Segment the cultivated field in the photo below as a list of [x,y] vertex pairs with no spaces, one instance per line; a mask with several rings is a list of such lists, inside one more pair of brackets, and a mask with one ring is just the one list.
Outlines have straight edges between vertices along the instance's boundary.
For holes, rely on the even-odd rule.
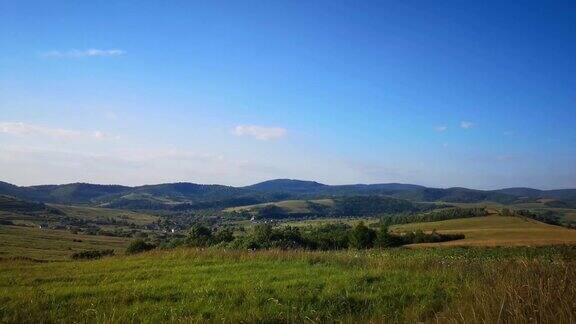
[[5,260],[0,262],[0,322],[29,323],[52,322],[81,322],[114,323],[147,322],[151,323],[212,321],[217,322],[296,322],[343,321],[481,323],[513,322],[572,323],[576,320],[576,273],[574,248],[477,249],[465,249],[387,250],[314,252],[269,250],[256,252],[238,251],[183,249],[151,252],[131,257],[113,257],[95,261],[74,261],[51,263]]
[[158,220],[159,217],[148,214],[122,210],[105,208],[80,206],[58,205],[52,204],[52,206],[61,210],[68,216],[89,221],[107,221],[111,219],[118,221],[123,221],[139,225],[144,225],[152,223]]
[[226,212],[253,211],[265,206],[274,205],[280,207],[284,209],[290,213],[306,213],[311,211],[309,208],[309,202],[311,202],[322,205],[327,206],[332,206],[334,202],[332,199],[318,199],[316,200],[289,200],[252,205],[237,207],[228,208],[224,210]]
[[87,250],[92,250],[113,249],[118,253],[122,253],[129,242],[127,238],[104,236],[73,234],[65,230],[58,230],[40,229],[36,227],[10,226],[0,226],[0,258],[24,257],[39,260],[60,260],[69,259],[72,253]]
[[576,244],[576,230],[568,229],[563,227],[546,224],[534,220],[515,217],[488,216],[486,217],[480,217],[457,219],[443,221],[423,223],[416,223],[393,226],[392,230],[396,232],[412,231],[420,229],[424,231],[431,231],[435,229],[440,233],[461,233],[465,235],[466,239],[439,243],[425,244],[419,244],[419,246],[429,245],[438,246],[511,246],[517,245],[530,246],[565,244]]

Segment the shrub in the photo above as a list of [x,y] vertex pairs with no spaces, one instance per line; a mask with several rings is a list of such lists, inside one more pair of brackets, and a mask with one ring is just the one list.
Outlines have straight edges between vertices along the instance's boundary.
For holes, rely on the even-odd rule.
[[232,246],[252,249],[267,248],[293,249],[300,248],[307,248],[309,244],[305,238],[302,235],[299,228],[290,226],[279,228],[272,228],[272,226],[268,224],[260,224],[262,225],[257,225],[251,233],[243,237],[237,238]]
[[110,256],[114,255],[114,250],[110,249],[105,249],[107,250],[90,250],[73,253],[70,257],[75,260],[80,260],[97,259],[101,258],[105,256]]
[[342,223],[338,223],[334,224],[328,224],[311,228],[304,235],[311,249],[329,250],[346,249],[349,245],[349,237],[351,228],[349,225]]
[[376,232],[363,224],[365,223],[361,222],[355,226],[350,234],[350,246],[357,249],[365,249],[373,247],[376,236]]
[[442,234],[438,233],[434,230],[431,234],[427,234],[420,230],[416,230],[418,231],[408,233],[400,237],[404,244],[432,243],[444,242],[449,241],[462,239],[466,238],[464,234]]
[[155,245],[148,243],[142,239],[139,239],[132,241],[126,250],[126,254],[135,254],[151,250],[155,248]]

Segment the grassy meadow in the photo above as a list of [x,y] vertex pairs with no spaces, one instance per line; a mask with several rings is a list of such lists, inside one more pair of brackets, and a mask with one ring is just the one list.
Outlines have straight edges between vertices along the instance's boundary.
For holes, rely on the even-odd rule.
[[112,219],[118,221],[123,221],[137,225],[144,225],[152,223],[158,220],[158,217],[153,215],[123,210],[105,208],[95,207],[81,206],[61,205],[51,204],[51,206],[61,210],[67,214],[68,216],[89,221],[103,221]]
[[269,250],[252,252],[211,249],[181,249],[166,251],[154,251],[134,256],[116,256],[94,261],[38,263],[24,260],[4,260],[0,262],[0,322],[10,323],[77,322],[150,322],[310,322],[341,321],[481,323],[512,322],[573,323],[576,319],[576,268],[574,264],[576,249],[568,247],[551,248],[449,249],[407,249],[317,252]]

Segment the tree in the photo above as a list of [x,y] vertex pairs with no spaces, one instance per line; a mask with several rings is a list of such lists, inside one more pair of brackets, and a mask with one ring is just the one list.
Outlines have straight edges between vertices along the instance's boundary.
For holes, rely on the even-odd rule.
[[381,225],[379,231],[377,234],[375,241],[375,246],[384,248],[391,247],[395,247],[401,245],[399,241],[396,236],[392,235],[389,231],[388,227],[386,223],[382,224]]
[[187,240],[187,244],[191,246],[204,247],[212,244],[213,237],[212,232],[210,229],[202,225],[194,225],[191,229],[188,235]]
[[365,249],[373,247],[376,235],[375,231],[365,226],[363,222],[359,222],[353,229],[350,235],[350,246],[357,249]]
[[270,204],[265,206],[258,210],[258,218],[263,219],[273,219],[284,218],[287,214],[285,210],[282,208],[273,204]]

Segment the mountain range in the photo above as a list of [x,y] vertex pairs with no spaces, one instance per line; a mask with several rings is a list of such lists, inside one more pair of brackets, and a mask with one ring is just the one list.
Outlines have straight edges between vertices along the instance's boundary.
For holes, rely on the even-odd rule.
[[237,206],[289,199],[306,199],[341,196],[360,195],[383,195],[415,201],[438,201],[468,203],[490,201],[504,204],[535,201],[539,199],[550,199],[560,201],[568,206],[576,206],[576,189],[542,190],[527,188],[508,188],[497,190],[477,190],[465,188],[431,188],[418,185],[394,183],[372,184],[328,185],[312,181],[284,179],[275,179],[248,186],[238,187],[189,183],[171,183],[139,186],[105,185],[82,183],[75,183],[59,185],[19,186],[0,181],[0,194],[43,203],[79,204],[132,209],[157,209],[181,207],[177,209],[194,209]]

